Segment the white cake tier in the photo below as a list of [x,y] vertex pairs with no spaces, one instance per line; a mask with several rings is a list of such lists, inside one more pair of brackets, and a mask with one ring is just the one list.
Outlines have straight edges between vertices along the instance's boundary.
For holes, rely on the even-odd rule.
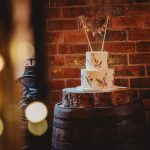
[[108,52],[104,51],[105,52],[95,51],[89,51],[91,52],[86,52],[86,69],[91,70],[107,69],[108,69],[108,65],[107,61],[108,57]]
[[112,88],[114,85],[114,69],[110,69],[98,70],[97,71],[93,70],[81,69],[81,87],[85,88],[89,88],[97,90],[109,88]]

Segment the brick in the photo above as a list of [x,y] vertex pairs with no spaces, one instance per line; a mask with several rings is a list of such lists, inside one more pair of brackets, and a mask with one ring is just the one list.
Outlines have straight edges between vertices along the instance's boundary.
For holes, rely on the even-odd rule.
[[115,79],[115,85],[119,86],[128,87],[129,86],[128,83],[128,79],[124,79],[118,78],[119,79]]
[[131,29],[133,30],[129,30],[129,37],[128,35],[129,40],[149,40],[150,38],[150,29]]
[[67,88],[72,87],[76,87],[81,85],[80,80],[81,79],[67,79],[66,82],[66,86]]
[[77,8],[71,7],[73,8],[62,8],[62,17],[65,18],[75,18],[81,15],[84,15],[85,17],[85,9],[86,11],[85,7],[75,7]]
[[140,3],[149,2],[149,0],[98,0],[101,1],[101,4],[119,4],[132,3]]
[[[91,43],[91,44],[93,51],[101,51],[101,47],[102,43],[96,42],[98,43]],[[106,41],[104,45],[104,50],[108,51],[109,50],[105,49]]]
[[125,10],[124,5],[106,5],[105,8],[104,12],[106,12],[103,14],[107,15],[110,14],[108,15],[115,16],[123,16],[125,14]]
[[129,0],[127,1],[132,1],[136,3],[148,3],[150,1],[148,0]]
[[127,65],[127,55],[123,54],[117,54],[119,55],[115,54],[111,54],[109,55],[108,64],[111,65]]
[[113,29],[121,29],[136,28],[134,27],[139,28],[143,26],[143,21],[144,19],[143,18],[138,16],[133,16],[135,17],[113,17],[111,20],[111,25]]
[[[94,5],[99,4],[99,0],[86,0],[86,4],[87,6],[91,6]],[[100,4],[101,4],[101,3],[100,2]]]
[[125,14],[131,16],[137,16],[137,14],[142,15],[146,15],[150,13],[150,9],[149,5],[145,4],[129,4],[131,5],[126,5],[125,8]]
[[78,28],[78,22],[75,20],[54,20],[52,21],[48,21],[48,31],[53,31],[68,30],[77,30]]
[[[86,36],[84,32],[65,32],[64,35],[64,41],[67,42],[79,42],[77,43],[82,42],[87,42],[87,40]],[[94,41],[94,39],[91,34],[88,34],[89,36],[90,41]]]
[[54,55],[58,54],[57,53],[57,45],[55,44],[47,44],[46,46],[47,56]]
[[84,53],[88,50],[88,46],[86,45],[78,45],[64,44],[60,44],[62,45],[58,45],[58,53],[61,54],[86,54]]
[[133,79],[130,79],[130,84],[132,88],[150,88],[150,78],[137,78]]
[[63,66],[64,64],[64,56],[54,55],[56,56],[49,56],[49,65],[54,66]]
[[64,43],[64,36],[62,32],[48,32],[46,33],[45,34],[45,43],[55,43],[59,44],[60,43]]
[[125,0],[100,0],[101,2],[101,4],[110,4],[108,5],[113,4],[120,4],[124,3]]
[[61,89],[65,88],[65,81],[60,79],[58,80],[59,79],[56,80],[54,79],[50,81],[50,89],[53,90],[63,90]]
[[150,89],[148,90],[139,90],[139,96],[143,99],[150,99]]
[[61,91],[50,91],[50,95],[49,93],[50,97],[50,103],[52,104],[53,102],[53,104],[61,101],[62,99]]
[[48,19],[52,19],[61,18],[61,9],[59,8],[46,8],[44,9],[45,13],[45,18]]
[[106,41],[125,41],[127,37],[126,32],[124,31],[109,31],[108,29],[106,36]]
[[[124,5],[102,5],[103,9],[102,8],[103,11],[102,12],[103,16],[109,15],[112,16],[123,16],[125,14],[125,10]],[[100,14],[100,11],[99,12]]]
[[73,55],[69,56],[66,56],[65,59],[65,65],[68,66],[74,66],[79,68],[83,68],[85,65],[85,55]]
[[101,14],[103,16],[108,16],[106,15],[115,16],[123,16],[125,14],[125,10],[124,5],[102,5],[101,4],[102,10],[101,12],[101,7],[100,9],[98,5],[98,10],[99,16]]
[[147,65],[147,75],[150,75],[150,65]]
[[[87,39],[85,34],[84,31],[80,31],[78,32],[65,32],[64,35],[64,41],[67,42],[87,42]],[[125,31],[107,31],[107,34],[105,40],[108,41],[124,41],[126,40],[126,36],[127,36]],[[91,32],[88,32],[88,35],[91,42],[102,41],[102,37],[99,37],[99,39],[96,39],[93,37]]]
[[150,63],[150,54],[148,53],[138,53],[134,54],[129,54],[129,63],[132,64],[145,64]]
[[50,3],[51,8],[52,7],[56,7],[67,6],[78,6],[85,5],[86,4],[86,0],[51,0]]
[[77,17],[81,15],[83,15],[87,17],[98,17],[107,16],[108,14],[112,16],[120,16],[124,15],[124,6],[122,5],[107,5],[105,6],[101,5],[97,5],[99,6],[89,7],[77,7],[63,8],[62,11],[62,16],[65,18],[73,18]]
[[[85,34],[84,31],[80,31],[78,32],[65,32],[64,34],[64,38],[65,42],[87,42],[87,39]],[[116,31],[108,30],[107,33],[105,40],[106,41],[125,41],[127,37],[126,32],[124,31]],[[96,37],[96,38],[92,36],[92,33],[90,32],[88,32],[88,35],[91,42],[102,42],[102,37],[100,36]]]
[[114,67],[115,71],[115,76],[144,76],[145,74],[145,67],[143,66],[116,66]]
[[80,78],[80,69],[78,68],[54,68],[50,70],[51,76],[53,78]]
[[139,52],[150,52],[150,42],[144,41],[139,41],[141,42],[137,42],[136,45],[136,51]]
[[133,42],[125,42],[111,43],[113,42],[109,43],[107,42],[106,44],[105,42],[104,49],[105,47],[106,51],[109,51],[111,53],[124,53],[135,52],[135,43]]
[[143,27],[145,28],[149,28],[150,26],[150,16],[142,16],[143,18]]

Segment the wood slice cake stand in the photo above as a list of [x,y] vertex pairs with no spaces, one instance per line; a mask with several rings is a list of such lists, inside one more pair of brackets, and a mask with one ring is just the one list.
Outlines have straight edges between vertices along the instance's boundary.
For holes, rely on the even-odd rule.
[[125,105],[133,102],[134,101],[133,92],[131,88],[124,87],[120,87],[112,89],[102,90],[101,91],[87,90],[81,89],[77,87],[75,88],[67,88],[63,89],[62,94],[62,104],[66,107],[84,108],[91,107],[101,107],[114,106]]

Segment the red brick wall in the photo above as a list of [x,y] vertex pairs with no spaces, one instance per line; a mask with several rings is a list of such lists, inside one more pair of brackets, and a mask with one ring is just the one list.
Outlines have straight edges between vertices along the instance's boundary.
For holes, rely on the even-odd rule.
[[[48,58],[49,80],[51,87],[51,101],[52,107],[56,102],[61,101],[61,90],[66,87],[71,87],[80,85],[80,69],[84,68],[85,60],[85,53],[88,48],[87,40],[84,32],[79,29],[79,24],[77,20],[77,16],[83,15],[87,17],[94,17],[99,16],[100,19],[110,15],[109,27],[106,38],[105,48],[110,54],[109,61],[109,65],[115,68],[116,76],[116,84],[122,86],[127,86],[131,87],[144,99],[150,99],[150,4],[149,0],[46,0],[45,3],[46,16],[45,19],[45,35],[46,39],[45,44],[48,50]],[[101,45],[101,40],[95,40],[89,32],[90,41],[92,41],[92,45],[95,50],[100,49]]]

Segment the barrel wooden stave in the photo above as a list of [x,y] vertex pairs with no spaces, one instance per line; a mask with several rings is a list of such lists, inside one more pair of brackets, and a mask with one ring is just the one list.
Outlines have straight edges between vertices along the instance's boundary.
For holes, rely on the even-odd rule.
[[66,149],[75,150],[82,149],[96,150],[97,147],[102,147],[102,146],[106,147],[108,145],[112,145],[124,142],[133,141],[143,135],[145,128],[145,117],[140,103],[133,104],[122,106],[113,107],[97,108],[84,109],[78,108],[70,108],[62,107],[61,103],[55,106],[53,126],[52,144],[55,149],[62,150],[68,150]]

